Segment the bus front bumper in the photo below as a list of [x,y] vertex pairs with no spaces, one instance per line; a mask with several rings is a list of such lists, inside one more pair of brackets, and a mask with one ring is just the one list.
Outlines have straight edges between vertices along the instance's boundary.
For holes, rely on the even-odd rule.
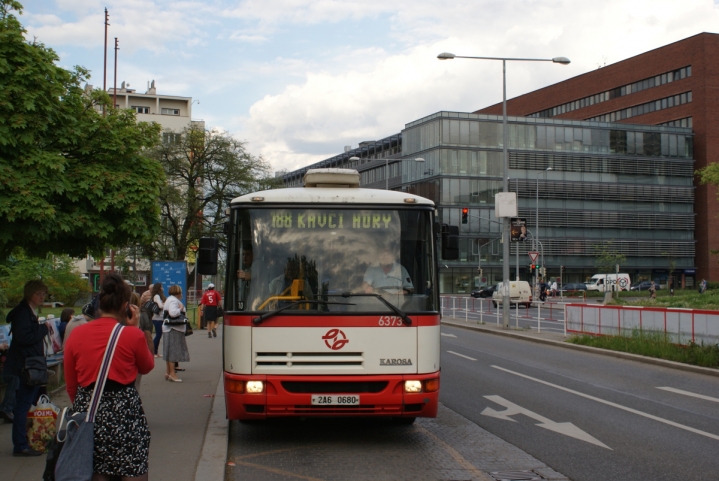
[[[344,376],[292,376],[270,375],[243,375],[224,372],[227,419],[233,420],[265,419],[272,417],[314,416],[321,417],[382,416],[393,417],[437,417],[439,386],[439,373],[398,375]],[[335,402],[337,397],[357,397],[359,402],[353,405],[323,404],[312,401],[322,395],[324,401]],[[420,392],[405,392],[413,387]]]

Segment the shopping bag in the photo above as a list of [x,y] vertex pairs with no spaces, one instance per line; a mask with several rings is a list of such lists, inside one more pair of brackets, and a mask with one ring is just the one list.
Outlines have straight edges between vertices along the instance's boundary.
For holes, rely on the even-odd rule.
[[52,403],[47,395],[41,395],[36,405],[31,407],[27,417],[29,426],[27,432],[28,442],[31,448],[38,451],[44,452],[49,442],[55,437],[56,431],[56,420],[61,410]]

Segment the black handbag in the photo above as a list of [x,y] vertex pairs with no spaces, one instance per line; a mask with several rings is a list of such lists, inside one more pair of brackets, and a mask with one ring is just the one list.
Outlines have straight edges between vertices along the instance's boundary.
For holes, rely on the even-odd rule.
[[21,373],[21,378],[24,383],[29,386],[37,386],[46,385],[48,382],[48,371],[45,356],[29,356],[31,357],[26,357],[24,367]]
[[149,311],[147,312],[151,312],[154,314],[159,314],[161,311],[159,305],[152,300],[148,300],[142,307],[142,309]]
[[186,337],[191,335],[194,333],[193,329],[191,325],[188,321],[186,325],[185,336]]

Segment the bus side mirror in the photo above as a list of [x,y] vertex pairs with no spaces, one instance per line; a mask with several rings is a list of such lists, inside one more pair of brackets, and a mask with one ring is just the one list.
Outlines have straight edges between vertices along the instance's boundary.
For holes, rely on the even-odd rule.
[[231,232],[231,223],[228,221],[223,223],[223,232],[229,239]]
[[219,240],[216,238],[208,237],[204,237],[199,239],[199,249],[197,259],[197,273],[201,275],[217,275],[218,253]]

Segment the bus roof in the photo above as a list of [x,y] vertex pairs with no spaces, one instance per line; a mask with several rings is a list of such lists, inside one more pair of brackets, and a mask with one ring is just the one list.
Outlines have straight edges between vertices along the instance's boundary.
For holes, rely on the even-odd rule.
[[[253,204],[257,205],[268,204],[377,204],[416,205],[434,206],[434,202],[423,197],[403,192],[357,188],[358,182],[353,185],[351,179],[348,183],[347,178],[353,176],[358,177],[357,171],[348,169],[311,169],[306,176],[306,185],[313,185],[304,187],[267,190],[244,195],[232,200],[232,205],[243,204]],[[313,176],[321,178],[321,184],[314,186],[307,178]],[[331,182],[332,175],[338,179],[337,186],[333,186]]]
[[[232,200],[232,205],[243,204],[254,204],[258,205],[271,203],[294,204],[381,204],[422,205],[434,206],[434,202],[423,197],[407,193],[372,189],[357,188],[353,189],[333,188],[286,188],[282,189],[267,190],[241,196]],[[406,199],[414,199],[409,201]]]

